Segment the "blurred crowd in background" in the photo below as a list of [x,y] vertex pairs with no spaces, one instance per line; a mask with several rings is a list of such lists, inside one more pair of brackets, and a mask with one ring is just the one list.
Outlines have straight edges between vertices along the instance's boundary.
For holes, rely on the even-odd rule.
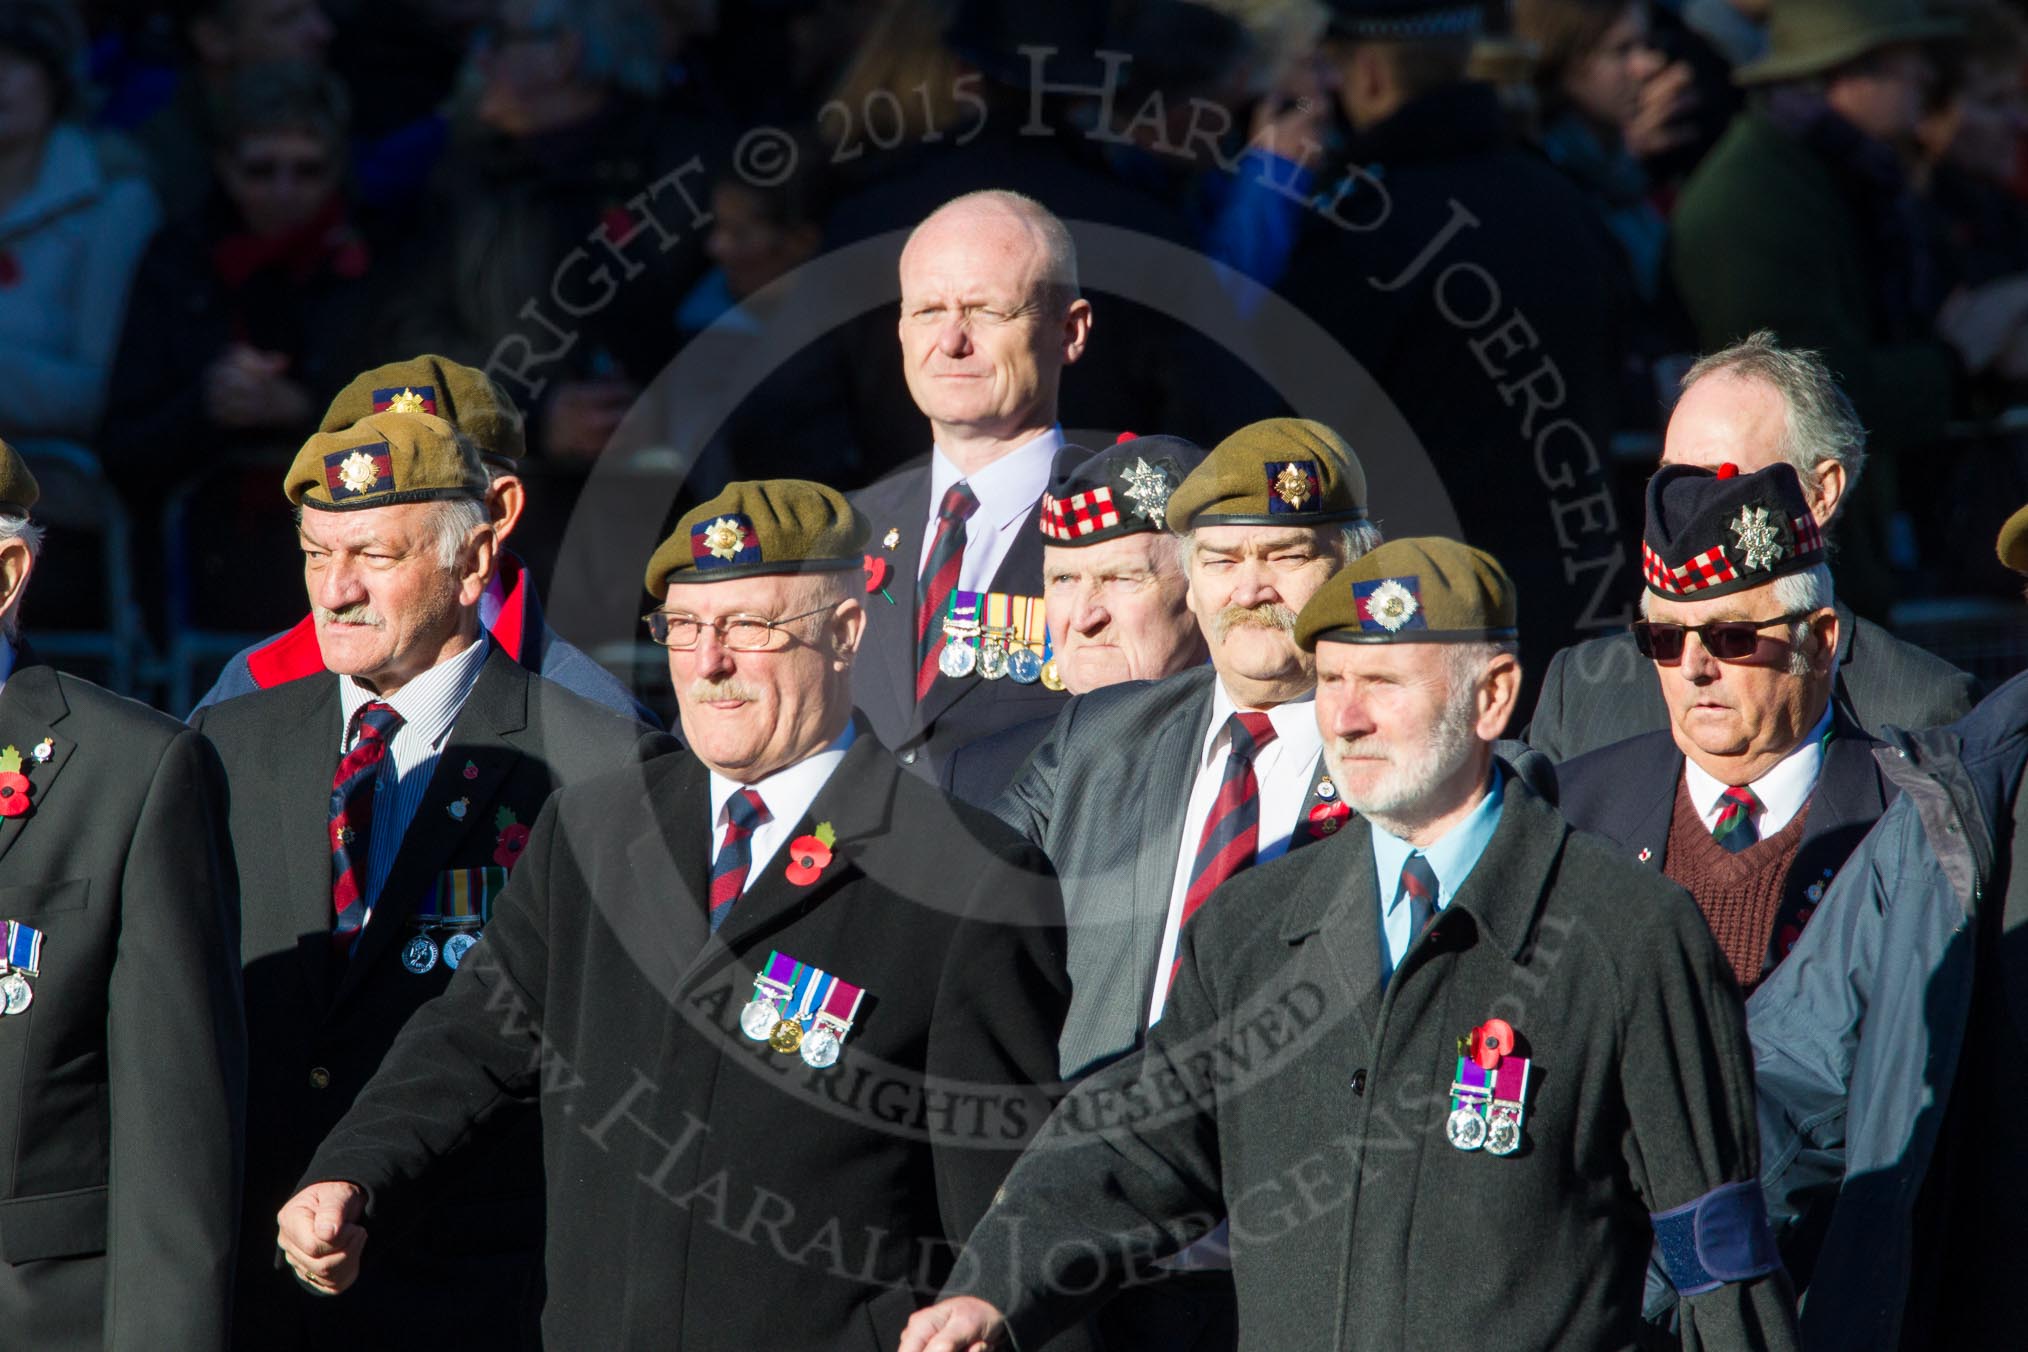
[[[1476,427],[1518,422],[1514,389],[1372,354],[1366,290],[1349,286],[1359,231],[1317,221],[1316,201],[1356,219],[1362,165],[1388,184],[1427,159],[1479,174],[1458,147],[1488,134],[1451,95],[1462,72],[1497,92],[1498,131],[1561,179],[1502,179],[1501,282],[1558,363],[1559,403],[1590,432],[1619,511],[1605,513],[1632,557],[1668,397],[1689,359],[1762,327],[1826,355],[1870,429],[1872,458],[1840,536],[1839,595],[1982,676],[2017,668],[2025,639],[1990,541],[2028,486],[2028,294],[2028,22],[2005,0],[1937,0],[1918,18],[1893,0],[1843,0],[1801,23],[1772,43],[1767,0],[1493,0],[1450,70],[1445,43],[1416,45],[1433,68],[1396,71],[1416,99],[1377,122],[1359,117],[1358,70],[1332,58],[1331,5],[1315,0],[1132,0],[1044,6],[1011,0],[187,0],[181,4],[0,0],[0,431],[38,467],[53,545],[27,622],[58,659],[172,707],[242,643],[296,620],[303,595],[278,477],[336,390],[363,367],[429,350],[493,369],[527,416],[531,510],[514,546],[542,576],[554,565],[579,486],[629,416],[652,418],[681,467],[671,517],[734,478],[798,475],[853,489],[928,450],[894,345],[891,263],[864,312],[807,340],[785,337],[803,265],[914,222],[957,192],[994,185],[1031,193],[1062,216],[1180,245],[1289,300],[1370,370],[1437,462],[1467,537],[1514,564],[1562,524],[1516,510],[1503,465],[1526,465],[1529,445],[1483,442]],[[1107,293],[1097,272],[1084,279],[1100,320],[1090,355],[1063,386],[1065,427],[1175,433],[1209,446],[1251,419],[1299,410],[1209,333]],[[725,373],[759,380],[728,418],[697,419],[647,398],[659,373],[709,329]],[[792,133],[787,172],[735,171],[755,127]],[[540,380],[501,378],[500,344],[512,332],[547,347]],[[1576,600],[1528,635],[1533,664],[1581,633]],[[534,322],[603,283],[624,282],[571,317],[568,348]],[[639,195],[659,182],[687,202],[646,221]],[[1901,22],[1908,42],[1839,44]],[[605,236],[604,274],[574,253]],[[1259,301],[1233,281],[1235,315]]]

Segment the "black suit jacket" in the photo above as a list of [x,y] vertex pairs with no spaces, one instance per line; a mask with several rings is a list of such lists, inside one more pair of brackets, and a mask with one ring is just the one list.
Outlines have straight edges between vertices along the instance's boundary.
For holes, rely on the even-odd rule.
[[243,1137],[245,1043],[236,970],[237,929],[217,759],[203,738],[163,715],[49,668],[25,652],[0,693],[0,744],[21,752],[31,806],[26,814],[0,818],[0,917],[34,927],[44,936],[31,1007],[0,1022],[0,1301],[0,1345],[50,1352],[172,1348],[216,1351],[225,1345]]
[[[854,495],[853,502],[871,521],[873,554],[886,560],[891,573],[885,589],[893,604],[875,590],[863,597],[871,622],[853,671],[853,699],[879,737],[916,773],[933,779],[950,750],[1010,726],[1055,713],[1067,696],[1035,683],[940,676],[919,706],[915,699],[916,651],[915,621],[918,566],[929,514],[930,463],[925,459]],[[1042,582],[1042,539],[1037,531],[1023,530],[994,576],[988,590],[1039,596]],[[892,550],[882,543],[890,527],[900,533]]]
[[[348,961],[332,952],[328,805],[342,725],[338,677],[306,679],[225,702],[196,715],[223,758],[229,785],[231,830],[244,897],[243,963],[251,1054],[248,1165],[236,1343],[262,1352],[299,1347],[441,1348],[449,1345],[534,1346],[542,1223],[539,1134],[530,1126],[492,1142],[440,1177],[437,1202],[405,1233],[384,1233],[366,1275],[345,1301],[327,1305],[299,1292],[290,1274],[273,1263],[275,1217],[315,1148],[373,1075],[405,1022],[450,981],[445,963],[417,976],[400,959],[416,928],[409,918],[447,870],[495,865],[515,857],[503,849],[503,810],[528,827],[556,787],[671,748],[674,743],[526,671],[494,647],[456,720],[355,955]],[[459,799],[469,803],[460,819],[448,810]]]
[[[1880,771],[1872,752],[1883,745],[1845,718],[1834,714],[1834,733],[1808,805],[1802,840],[1790,871],[1761,971],[1763,980],[1785,953],[1779,940],[1783,926],[1793,924],[1800,930],[1835,875],[1899,791]],[[1658,872],[1663,871],[1677,788],[1684,771],[1684,757],[1668,731],[1640,736],[1587,754],[1557,767],[1560,809],[1574,825],[1612,839],[1636,861]]]
[[[814,878],[791,881],[786,847],[752,881],[718,934],[708,934],[704,901],[713,849],[706,767],[686,754],[564,790],[547,806],[491,931],[439,999],[417,1016],[304,1177],[351,1180],[370,1189],[369,1234],[412,1206],[418,1180],[455,1163],[467,1140],[533,1124],[538,1086],[549,1190],[545,1348],[892,1352],[909,1312],[934,1297],[960,1243],[1049,1107],[1057,1034],[1068,1000],[1060,900],[1044,859],[1000,824],[906,775],[871,733],[861,733],[796,829],[835,828],[833,858]],[[744,1036],[738,1022],[759,970],[776,950],[864,987],[865,1000],[836,1065],[820,1070]]]
[[1034,750],[1047,739],[1057,720],[1053,714],[1007,728],[956,748],[944,760],[939,776],[942,789],[961,800],[988,809],[1014,780]]
[[[1641,734],[1668,729],[1668,713],[1652,663],[1640,656],[1630,633],[1622,631],[1562,649],[1551,659],[1525,736],[1529,744],[1558,763]],[[1833,693],[1842,714],[1874,737],[1889,725],[1914,730],[1952,723],[1969,711],[1977,693],[1972,676],[1838,604],[1835,608],[1840,622],[1839,668]]]

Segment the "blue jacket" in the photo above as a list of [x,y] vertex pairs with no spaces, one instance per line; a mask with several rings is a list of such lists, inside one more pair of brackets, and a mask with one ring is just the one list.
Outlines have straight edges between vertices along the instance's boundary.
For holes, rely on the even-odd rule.
[[1956,724],[1911,735],[1892,729],[1878,759],[1903,792],[1848,861],[1788,959],[1750,999],[1748,1026],[1755,1055],[1763,1170],[1771,1217],[1795,1239],[1823,1229],[1813,1253],[1790,1254],[1790,1262],[1811,1278],[1800,1324],[1806,1348],[1893,1349],[1922,1341],[1922,1331],[1902,1328],[1916,1252],[1936,1238],[1915,1233],[1916,1211],[1955,1082],[1973,996],[1975,920],[1983,903],[2003,901],[2005,878],[1994,884],[2001,830],[2010,828],[2012,800],[2028,757],[2028,674],[2007,682]]
[[[512,554],[502,554],[498,571],[505,593],[500,615],[490,627],[491,636],[517,664],[609,710],[659,730],[662,724],[614,675],[547,627],[533,583],[521,561]],[[325,671],[316,639],[313,616],[306,616],[289,631],[269,637],[235,655],[191,713],[232,698]]]

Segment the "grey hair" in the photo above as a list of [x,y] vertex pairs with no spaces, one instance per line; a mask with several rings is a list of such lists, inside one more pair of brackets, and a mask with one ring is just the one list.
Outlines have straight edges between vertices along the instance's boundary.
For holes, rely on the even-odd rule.
[[1044,281],[1057,305],[1066,306],[1080,296],[1077,253],[1073,238],[1061,219],[1038,200],[1021,193],[1005,189],[986,189],[966,193],[946,201],[912,230],[903,252],[930,223],[953,210],[988,208],[1015,217],[1037,234],[1042,252]]
[[1495,661],[1504,655],[1518,658],[1519,646],[1515,639],[1482,642],[1447,644],[1443,645],[1447,676],[1453,693],[1464,687],[1473,686],[1483,679]]
[[[1828,566],[1821,562],[1805,570],[1777,577],[1770,584],[1772,601],[1781,614],[1814,613],[1834,606],[1836,601],[1833,577]],[[1809,619],[1793,620],[1788,627],[1790,654],[1788,669],[1791,675],[1805,676],[1811,674],[1811,660],[1807,650],[1811,629]],[[1640,598],[1640,613],[1644,619],[1649,618],[1653,593],[1643,589]],[[1830,654],[1831,671],[1835,674],[1837,657],[1835,650]]]
[[490,523],[490,514],[483,502],[469,497],[433,502],[427,526],[432,538],[439,567],[447,571],[457,567],[462,557],[468,540],[474,531]]
[[1866,431],[1852,404],[1817,351],[1782,348],[1772,330],[1762,329],[1733,345],[1701,358],[1684,374],[1679,385],[1679,396],[1705,377],[1719,373],[1762,382],[1774,389],[1784,403],[1785,425],[1778,454],[1796,469],[1808,488],[1819,465],[1830,459],[1844,467],[1846,479],[1845,496],[1840,498],[1840,509],[1858,483],[1865,461]]
[[[46,532],[43,526],[30,520],[27,516],[0,512],[0,545],[18,539],[25,543],[32,561],[39,559]],[[0,633],[10,640],[18,634],[20,604],[16,604],[4,616],[0,616]]]

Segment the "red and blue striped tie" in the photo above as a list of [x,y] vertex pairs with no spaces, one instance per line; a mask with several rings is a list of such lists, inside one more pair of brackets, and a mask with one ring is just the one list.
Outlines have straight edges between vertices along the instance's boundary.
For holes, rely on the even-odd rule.
[[333,938],[340,951],[348,950],[367,918],[368,905],[363,888],[376,775],[391,740],[403,722],[402,716],[386,703],[375,701],[364,704],[354,715],[354,744],[337,765],[330,801],[329,837],[332,867]]
[[1759,830],[1752,814],[1763,806],[1749,786],[1729,786],[1724,790],[1720,814],[1712,829],[1713,837],[1730,852],[1739,853],[1759,841]]
[[[1234,713],[1228,724],[1229,749],[1219,790],[1206,817],[1186,894],[1179,929],[1179,955],[1181,930],[1221,884],[1254,863],[1259,840],[1258,785],[1253,762],[1259,750],[1277,736],[1267,712],[1247,711]],[[1176,967],[1173,962],[1169,976],[1172,981]]]
[[756,828],[770,819],[769,811],[756,790],[743,788],[727,801],[728,822],[725,834],[711,869],[709,892],[709,924],[713,934],[720,929],[745,885],[751,864],[750,837]]
[[942,620],[951,595],[958,583],[966,544],[966,521],[979,505],[976,496],[966,483],[960,481],[947,490],[940,507],[937,530],[919,581],[918,594],[916,699],[924,699],[939,675],[938,662],[942,646]]

